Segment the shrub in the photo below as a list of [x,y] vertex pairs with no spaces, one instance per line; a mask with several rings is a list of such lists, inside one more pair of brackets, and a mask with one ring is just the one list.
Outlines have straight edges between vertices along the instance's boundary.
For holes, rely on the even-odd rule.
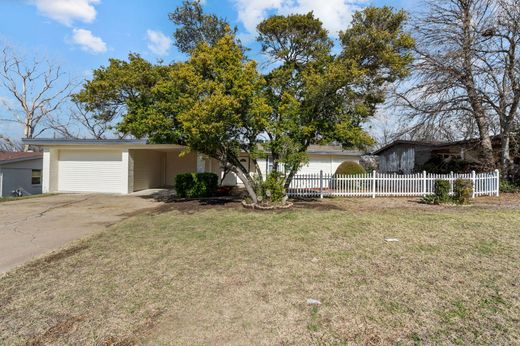
[[501,180],[500,183],[500,192],[507,193],[519,193],[520,191],[520,186],[519,186],[515,184],[510,181],[506,180]]
[[260,183],[260,188],[259,195],[264,202],[272,202],[277,203],[282,202],[285,196],[284,181],[284,175],[279,172],[270,172],[267,176],[264,182]]
[[471,199],[473,192],[473,185],[471,181],[462,179],[457,179],[454,183],[454,193],[453,200],[458,204],[467,205],[465,204],[470,204]]
[[189,198],[210,197],[216,194],[218,186],[218,176],[213,173],[185,173],[179,174],[175,177],[175,188],[178,196],[182,198]]
[[348,175],[361,174],[365,174],[366,170],[359,164],[353,161],[344,161],[344,162],[340,164],[336,170],[335,175]]
[[438,203],[445,203],[449,201],[450,199],[449,193],[450,191],[450,186],[449,181],[445,180],[437,180],[435,181],[434,190],[434,194]]

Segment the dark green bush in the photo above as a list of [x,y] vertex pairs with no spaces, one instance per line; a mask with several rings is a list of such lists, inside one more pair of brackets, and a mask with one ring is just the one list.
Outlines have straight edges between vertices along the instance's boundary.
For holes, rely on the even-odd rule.
[[472,197],[473,191],[473,185],[471,181],[462,179],[457,179],[454,183],[454,194],[453,199],[455,203],[465,205],[470,203]]
[[218,186],[218,176],[213,173],[184,173],[182,174],[178,174],[175,178],[175,187],[178,197],[185,198],[194,198],[215,196]]
[[338,167],[335,174],[347,175],[360,174],[364,174],[367,172],[359,163],[352,161],[344,161]]
[[437,180],[435,181],[434,190],[434,194],[438,203],[445,203],[449,201],[450,199],[449,193],[450,191],[450,185],[449,181],[445,180]]
[[344,161],[344,162],[340,164],[336,170],[335,175],[348,175],[361,174],[365,174],[366,170],[359,164],[353,161]]
[[519,193],[520,191],[520,186],[515,184],[510,181],[506,180],[501,180],[500,183],[500,192],[507,193]]

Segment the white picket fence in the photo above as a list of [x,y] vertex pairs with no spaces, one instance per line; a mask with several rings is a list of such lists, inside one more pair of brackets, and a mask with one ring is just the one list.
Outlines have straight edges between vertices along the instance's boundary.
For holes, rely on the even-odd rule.
[[349,175],[338,175],[326,174],[322,172],[315,174],[298,174],[294,177],[288,190],[289,197],[327,197],[331,196],[358,197],[411,196],[423,196],[433,194],[436,180],[447,180],[450,184],[451,193],[453,193],[453,186],[456,179],[464,179],[472,181],[473,187],[473,197],[485,195],[499,196],[499,170],[488,173],[480,173],[472,172],[468,174],[433,174],[424,172],[415,174],[387,174],[374,172],[365,174]]

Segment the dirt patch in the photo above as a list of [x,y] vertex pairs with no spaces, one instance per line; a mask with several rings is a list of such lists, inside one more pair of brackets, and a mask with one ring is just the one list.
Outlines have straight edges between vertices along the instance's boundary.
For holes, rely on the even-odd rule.
[[27,345],[34,346],[41,346],[50,344],[56,342],[63,335],[69,333],[73,331],[77,323],[81,322],[85,317],[68,317],[58,323],[50,328],[43,334],[35,337],[27,342]]
[[160,214],[172,211],[178,211],[187,214],[194,214],[194,213],[211,209],[234,209],[245,210],[241,203],[241,199],[230,197],[219,197],[217,198],[189,199],[176,199],[169,202],[165,203],[152,211],[155,214]]
[[89,246],[85,244],[81,244],[83,245],[74,246],[67,249],[56,252],[44,257],[44,258],[41,260],[47,264],[61,260],[72,256],[88,248]]
[[[508,208],[509,209],[520,209],[520,194],[504,194],[499,197],[484,196],[475,198],[470,206],[436,205],[432,205],[420,203],[420,198],[414,197],[355,198],[356,197],[347,198],[328,198],[320,199],[316,198],[302,199],[292,199],[293,207],[288,209],[307,209],[321,211],[371,211],[395,209],[400,209],[424,211],[456,211],[460,208],[469,208],[476,207],[488,209]],[[173,199],[156,208],[138,211],[132,214],[124,214],[130,216],[137,215],[144,212],[151,212],[154,214],[160,214],[172,211],[178,211],[182,213],[191,214],[211,209],[222,210],[234,209],[255,212],[255,210],[245,209],[241,203],[241,199],[237,197],[220,197],[216,198],[194,199]],[[284,210],[274,210],[270,212],[284,212]]]

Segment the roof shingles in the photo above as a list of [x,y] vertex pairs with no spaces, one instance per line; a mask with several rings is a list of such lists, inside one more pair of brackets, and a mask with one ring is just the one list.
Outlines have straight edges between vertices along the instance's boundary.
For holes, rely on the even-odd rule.
[[4,161],[8,161],[24,159],[35,158],[40,158],[42,157],[42,153],[36,152],[10,152],[0,151],[0,162]]

